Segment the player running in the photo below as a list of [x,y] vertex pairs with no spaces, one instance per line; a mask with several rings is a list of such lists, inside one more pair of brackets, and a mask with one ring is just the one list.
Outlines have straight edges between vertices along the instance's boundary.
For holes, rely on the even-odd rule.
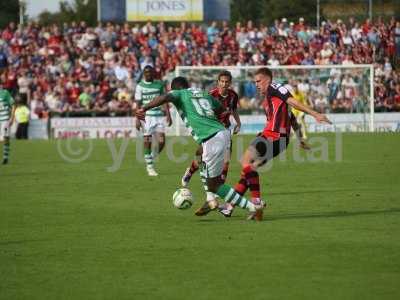
[[[190,89],[188,81],[183,77],[175,77],[171,84],[171,92],[155,98],[153,101],[145,105],[140,109],[136,111],[136,116],[142,120],[145,118],[145,112],[153,108],[172,102],[175,106],[186,126],[190,131],[195,141],[201,145],[203,150],[202,157],[202,170],[206,176],[206,181],[209,191],[216,194],[225,201],[249,210],[255,220],[262,220],[262,211],[265,204],[261,201],[255,204],[240,195],[232,188],[225,184],[221,176],[223,170],[224,156],[230,147],[230,133],[218,120],[216,116],[221,115],[224,111],[223,106],[205,91],[196,89]],[[206,201],[207,209],[214,210],[219,206],[216,200]]]
[[[231,127],[230,116],[232,115],[236,123],[233,130],[233,134],[236,134],[240,131],[241,123],[239,115],[237,111],[238,99],[237,93],[231,88],[232,76],[230,72],[226,70],[219,73],[217,81],[217,86],[209,91],[210,95],[220,102],[225,110],[219,117],[219,121],[228,129]],[[201,161],[202,148],[200,144],[196,152],[197,159],[193,160],[190,167],[187,168],[182,178],[182,186],[187,187],[192,176],[199,168]],[[231,152],[231,146],[230,151],[226,153],[222,175],[223,180],[226,180],[228,171]],[[216,197],[214,194],[206,190],[207,198],[208,200],[212,200]],[[204,184],[205,177],[201,176]]]
[[[289,105],[298,110],[309,114],[316,119],[316,122],[332,124],[326,116],[315,111],[294,99],[288,90],[282,85],[272,82],[272,73],[270,69],[266,68],[259,68],[255,74],[255,81],[256,87],[260,94],[265,97],[262,104],[267,119],[266,126],[263,131],[252,142],[245,152],[242,159],[242,168],[240,180],[235,187],[235,191],[242,195],[249,189],[251,196],[251,201],[256,205],[262,202],[260,195],[260,190],[259,175],[256,169],[261,166],[285,150],[289,143],[290,128],[292,124]],[[226,216],[230,216],[233,209],[228,208],[220,211]],[[250,213],[249,219],[256,218],[255,213]]]
[[[159,107],[146,111],[145,122],[136,119],[136,129],[138,130],[143,129],[144,147],[144,157],[145,159],[147,172],[149,176],[159,176],[154,167],[154,157],[159,154],[163,150],[165,143],[165,122],[171,127],[172,121],[168,105],[163,105],[164,110]],[[151,102],[155,97],[164,93],[164,84],[160,81],[154,79],[154,67],[147,65],[143,71],[143,80],[140,81],[136,88],[135,95],[135,99],[137,107],[138,108]],[[152,153],[152,143],[153,135],[157,143],[156,148],[156,153]]]
[[[302,136],[303,140],[307,140],[307,126],[305,122],[305,113],[295,108],[292,108],[291,111],[295,118]],[[293,89],[294,90],[290,91],[294,99],[301,103],[302,104],[309,107],[312,107],[312,104],[303,92],[298,89],[298,84],[294,83],[292,87]]]
[[0,82],[0,141],[3,141],[3,158],[2,163],[3,165],[8,164],[9,160],[10,148],[10,128],[13,123],[14,119],[15,111],[14,100],[11,95],[7,90],[3,88],[2,84]]

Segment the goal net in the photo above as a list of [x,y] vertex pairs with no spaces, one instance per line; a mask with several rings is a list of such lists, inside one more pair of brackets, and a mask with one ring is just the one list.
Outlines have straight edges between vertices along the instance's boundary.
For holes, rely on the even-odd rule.
[[[373,65],[319,65],[317,66],[286,66],[268,67],[273,70],[274,81],[288,85],[304,96],[308,104],[318,111],[329,115],[333,122],[334,126],[328,126],[315,123],[311,117],[307,116],[306,120],[310,132],[336,131],[374,131],[374,112]],[[229,70],[233,77],[232,86],[239,95],[240,103],[239,113],[242,119],[242,133],[253,133],[262,129],[265,123],[265,119],[260,104],[261,98],[257,93],[253,80],[253,72],[261,66],[228,66],[224,67],[196,66],[178,66],[175,71],[174,76],[183,76],[187,77],[192,86],[208,90],[215,86],[219,72],[223,70]],[[173,130],[176,135],[186,134],[181,121],[177,120]]]

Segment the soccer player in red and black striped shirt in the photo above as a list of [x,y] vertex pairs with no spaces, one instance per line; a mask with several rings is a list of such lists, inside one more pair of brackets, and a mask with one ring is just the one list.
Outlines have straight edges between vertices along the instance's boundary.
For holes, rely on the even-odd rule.
[[[232,76],[230,72],[226,70],[219,72],[217,82],[217,86],[209,91],[209,94],[219,101],[220,101],[224,108],[225,108],[225,112],[218,116],[219,120],[226,128],[230,128],[231,124],[230,119],[231,114],[236,122],[232,133],[236,134],[240,131],[241,123],[239,115],[237,111],[238,101],[238,95],[231,87],[232,80]],[[199,168],[199,163],[201,156],[202,151],[201,146],[196,152],[197,160],[193,160],[190,167],[186,169],[184,176],[182,178],[182,185],[187,186],[192,176]],[[230,155],[227,153],[224,164],[222,176],[225,181],[229,167]],[[207,193],[207,199],[211,199],[215,196],[211,193]]]
[[[257,203],[261,202],[260,195],[259,175],[256,169],[261,166],[285,150],[289,143],[289,138],[292,121],[289,105],[298,110],[309,114],[316,119],[317,122],[331,124],[330,120],[326,116],[315,111],[294,99],[285,86],[272,82],[272,73],[270,69],[266,68],[259,68],[255,74],[255,84],[260,94],[264,96],[262,104],[267,119],[265,129],[252,142],[245,152],[242,159],[242,168],[240,180],[235,186],[235,190],[242,195],[249,189],[253,203]],[[230,213],[222,213],[229,217]],[[249,218],[254,218],[254,215],[250,215]]]
[[[233,130],[233,134],[236,134],[240,131],[241,123],[239,115],[237,111],[238,101],[238,95],[231,87],[232,80],[232,76],[230,72],[225,70],[220,73],[218,77],[217,86],[213,89],[209,91],[209,94],[222,103],[222,104],[226,111],[219,116],[219,121],[224,124],[225,128],[230,128],[231,124],[230,119],[231,114],[235,121],[235,125]],[[226,179],[229,167],[229,163],[230,157],[225,160],[222,176],[224,180]]]

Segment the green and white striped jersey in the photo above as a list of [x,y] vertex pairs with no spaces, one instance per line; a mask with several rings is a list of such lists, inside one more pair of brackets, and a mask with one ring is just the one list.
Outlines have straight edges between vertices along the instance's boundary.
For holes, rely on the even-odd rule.
[[14,100],[11,95],[8,91],[4,89],[0,89],[0,122],[7,121],[10,119],[12,106],[14,105]]
[[[160,81],[147,82],[143,80],[139,82],[139,83],[136,87],[135,96],[135,100],[142,106],[143,106],[151,102],[155,97],[160,95],[163,94],[164,90],[164,86],[162,82]],[[150,110],[146,111],[146,116],[163,116],[165,115],[161,107],[157,107]]]

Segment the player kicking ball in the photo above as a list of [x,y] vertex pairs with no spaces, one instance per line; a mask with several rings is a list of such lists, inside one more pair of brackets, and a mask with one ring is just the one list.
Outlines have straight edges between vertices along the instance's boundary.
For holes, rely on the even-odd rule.
[[[155,155],[158,155],[163,150],[165,143],[165,123],[171,127],[172,121],[169,110],[168,105],[164,105],[164,110],[160,107],[156,107],[146,112],[145,120],[143,121],[136,119],[136,129],[138,130],[142,129],[144,141],[144,156],[146,164],[146,169],[149,176],[159,176],[154,167],[154,161]],[[150,103],[155,97],[164,93],[164,84],[160,81],[154,79],[154,67],[147,65],[143,71],[143,80],[140,81],[136,88],[135,95],[136,106],[139,108],[143,105]],[[153,153],[152,148],[153,135],[157,143],[155,149],[157,151]]]
[[[232,188],[224,183],[221,177],[223,169],[224,160],[224,156],[230,147],[230,132],[218,121],[217,117],[223,113],[224,109],[222,105],[205,91],[196,89],[191,89],[187,80],[183,77],[175,77],[171,84],[171,92],[157,97],[152,101],[136,111],[137,118],[144,120],[146,111],[170,102],[174,104],[186,126],[190,130],[191,134],[195,141],[201,145],[203,150],[202,157],[202,170],[206,177],[206,181],[209,191],[216,194],[227,203],[231,203],[247,210],[253,215],[255,220],[262,220],[264,204],[261,200],[255,204],[243,197]],[[205,203],[211,211],[218,208],[218,202],[215,200],[210,200]]]
[[[233,134],[236,134],[240,131],[241,123],[239,115],[237,111],[238,99],[237,93],[231,88],[232,80],[232,76],[230,72],[226,70],[219,72],[217,80],[217,86],[209,91],[209,94],[219,101],[225,110],[218,118],[227,130],[231,127],[230,116],[232,115],[236,123],[233,130]],[[183,187],[187,187],[193,174],[198,170],[201,164],[202,148],[200,144],[196,152],[196,159],[191,162],[191,166],[186,169],[181,181]],[[225,155],[224,164],[222,174],[222,179],[226,180],[229,167],[229,163],[232,150],[230,146],[230,150]],[[213,193],[209,192],[206,183],[205,175],[202,171],[200,175],[204,185],[208,201],[214,200],[215,196]],[[205,210],[198,210],[195,214],[200,215],[205,214]],[[231,141],[230,144],[232,146]]]
[[[244,153],[242,160],[242,168],[239,182],[235,186],[235,191],[243,196],[248,189],[250,190],[251,200],[255,206],[262,202],[260,195],[260,189],[259,176],[257,169],[284,151],[287,147],[289,143],[290,130],[292,125],[292,116],[290,112],[290,106],[298,110],[309,114],[316,119],[317,123],[324,123],[331,124],[330,120],[326,116],[315,111],[294,99],[286,87],[282,85],[272,82],[273,77],[270,69],[264,67],[259,69],[255,73],[255,84],[258,91],[264,98],[262,105],[267,119],[265,128],[251,143]],[[228,207],[220,211],[226,216],[232,215],[233,208]],[[261,218],[251,212],[248,219]]]
[[13,123],[14,119],[15,111],[14,100],[8,90],[4,89],[0,82],[0,140],[3,144],[3,158],[2,163],[3,165],[8,164],[9,160],[10,146],[10,128]]

